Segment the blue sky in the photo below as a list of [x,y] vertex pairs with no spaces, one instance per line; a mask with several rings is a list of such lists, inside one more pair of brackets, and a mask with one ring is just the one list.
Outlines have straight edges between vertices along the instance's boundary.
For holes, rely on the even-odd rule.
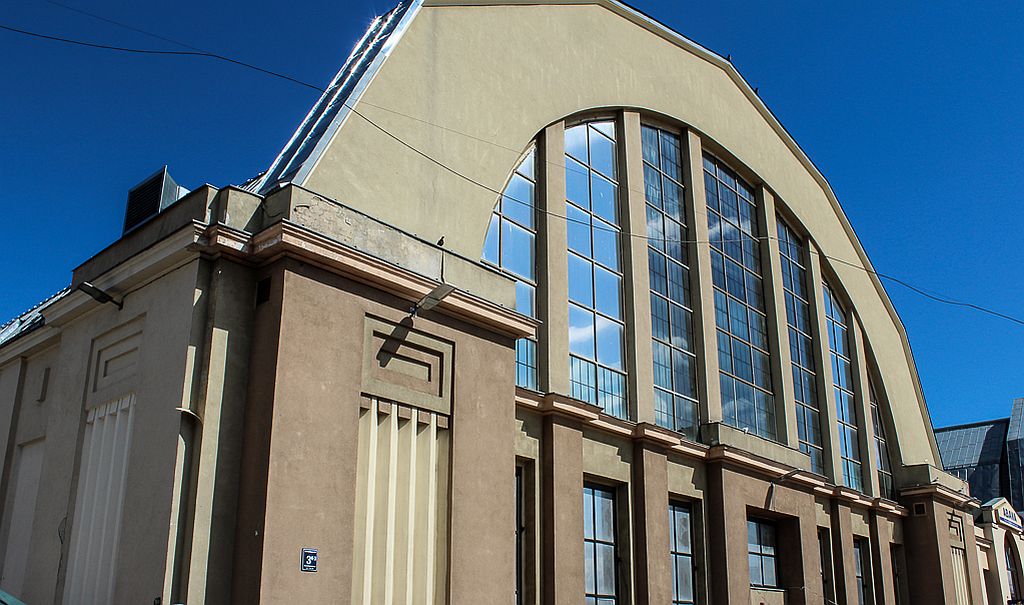
[[[710,2],[635,0],[635,7],[732,60],[828,178],[877,269],[933,291],[1023,317],[1024,149],[1024,57],[1019,42],[1024,3],[930,3]],[[0,71],[5,77],[0,102],[0,210],[3,222],[0,323],[67,284],[72,268],[119,237],[126,191],[165,163],[184,186],[238,184],[266,167],[313,103],[315,91],[203,58],[147,57],[65,46],[0,31]],[[327,84],[373,16],[391,7],[387,0],[258,2],[60,0],[66,4],[321,85]],[[1008,415],[1011,397],[1024,396],[1024,326],[929,301],[894,284],[886,285],[908,331],[935,426]],[[27,0],[6,6],[0,24],[108,44],[179,50],[176,46],[67,10],[45,0]]]

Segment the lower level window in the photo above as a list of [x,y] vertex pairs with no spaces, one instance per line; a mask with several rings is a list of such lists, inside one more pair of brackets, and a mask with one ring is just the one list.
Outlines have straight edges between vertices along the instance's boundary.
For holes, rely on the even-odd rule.
[[584,552],[585,574],[585,605],[614,605],[618,603],[617,590],[617,560],[614,491],[598,486],[586,485],[584,489]]
[[870,580],[870,547],[867,539],[857,537],[854,541],[854,561],[858,598],[858,605],[870,605],[873,603]]
[[776,550],[776,529],[774,523],[767,521],[755,519],[748,519],[748,556],[751,586],[761,588],[779,588],[777,573]]
[[695,603],[693,578],[694,574],[692,539],[691,511],[689,506],[680,504],[671,504],[669,509],[670,519],[670,550],[673,579],[673,605],[691,605]]

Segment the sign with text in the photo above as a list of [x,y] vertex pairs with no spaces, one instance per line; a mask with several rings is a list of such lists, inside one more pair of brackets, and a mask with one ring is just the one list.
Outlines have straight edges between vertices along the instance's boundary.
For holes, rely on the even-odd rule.
[[303,572],[317,572],[318,557],[318,553],[317,549],[308,548],[304,548],[301,552],[300,570]]
[[1004,505],[997,508],[997,518],[998,522],[1019,531],[1024,531],[1024,525],[1022,525],[1021,519],[1013,509],[1008,506]]

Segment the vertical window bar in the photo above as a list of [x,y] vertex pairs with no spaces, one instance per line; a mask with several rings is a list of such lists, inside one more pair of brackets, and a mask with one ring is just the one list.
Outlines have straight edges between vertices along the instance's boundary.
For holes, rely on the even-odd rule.
[[628,416],[625,368],[625,327],[623,305],[623,275],[621,258],[620,217],[615,126],[614,121],[596,121],[565,129],[566,207],[568,243],[570,390],[573,397],[601,407],[605,413],[621,418]]
[[780,218],[777,222],[777,227],[787,320],[799,443],[800,450],[810,457],[812,471],[819,474],[825,474],[819,408],[816,392],[816,375],[814,367],[814,346],[810,321],[810,307],[804,241]]
[[689,299],[689,270],[685,243],[688,233],[685,218],[682,178],[683,152],[679,135],[648,126],[642,126],[642,150],[645,188],[650,281],[651,285],[652,339],[655,379],[655,423],[696,439],[698,423],[695,368],[696,360],[693,349],[692,312]]
[[754,194],[750,186],[712,156],[705,155],[703,160],[715,305],[723,418],[725,423],[771,440],[777,440],[777,431],[760,254],[760,235],[757,231]]
[[[495,208],[485,241],[484,260],[516,280],[516,311],[536,319],[536,289],[537,285],[536,248],[537,223],[536,208],[536,148],[532,148],[516,168]],[[534,390],[538,390],[537,341],[531,338],[523,338],[516,342],[516,385]]]

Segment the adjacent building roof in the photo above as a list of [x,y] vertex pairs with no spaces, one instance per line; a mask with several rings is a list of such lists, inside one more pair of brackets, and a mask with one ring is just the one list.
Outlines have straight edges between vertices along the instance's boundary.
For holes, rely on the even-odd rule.
[[948,470],[965,467],[972,467],[988,464],[998,464],[1003,454],[1009,422],[1008,418],[936,429],[935,434],[944,467]]
[[53,295],[42,301],[15,318],[0,326],[0,347],[44,325],[44,320],[42,312],[45,307],[67,295],[70,291],[70,287],[65,287]]
[[971,495],[983,501],[1004,497],[1018,510],[1024,509],[1024,399],[1015,399],[1013,405],[1010,418],[1005,418],[935,429],[934,433],[944,468],[970,483]]

